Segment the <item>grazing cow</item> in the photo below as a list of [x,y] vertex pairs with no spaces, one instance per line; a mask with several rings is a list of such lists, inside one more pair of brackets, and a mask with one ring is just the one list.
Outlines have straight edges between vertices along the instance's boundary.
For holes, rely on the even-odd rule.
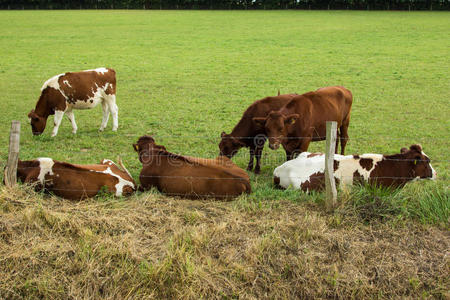
[[241,147],[248,147],[250,152],[250,160],[248,164],[247,170],[251,171],[253,168],[254,158],[256,155],[256,165],[254,170],[255,174],[260,174],[260,160],[266,137],[264,128],[255,125],[251,120],[255,117],[266,117],[270,111],[279,109],[290,101],[297,94],[291,94],[279,95],[279,91],[277,97],[267,97],[256,101],[247,108],[238,124],[235,126],[229,135],[222,131],[221,140],[219,144],[220,154],[231,158],[234,156]]
[[123,169],[122,171],[112,160],[103,159],[100,164],[82,165],[72,164],[53,160],[50,158],[37,158],[39,159],[27,161],[19,161],[17,171],[17,176],[23,183],[37,183],[37,190],[43,189],[53,193],[58,196],[69,199],[76,200],[95,196],[103,187],[107,187],[107,191],[112,192],[117,196],[124,196],[132,194],[136,188],[134,180],[120,161],[119,162]]
[[41,89],[41,94],[35,108],[27,115],[29,116],[33,135],[41,135],[45,129],[48,116],[54,114],[54,126],[51,137],[56,136],[64,114],[66,114],[72,125],[72,133],[76,133],[77,127],[72,109],[90,109],[101,103],[103,110],[103,119],[99,131],[103,131],[106,126],[111,112],[113,123],[112,130],[116,131],[118,127],[118,108],[116,104],[116,77],[114,69],[100,68],[92,70],[88,70],[80,72],[69,72],[55,76],[46,81]]
[[[430,159],[423,153],[421,145],[413,145],[408,149],[403,147],[400,154],[389,155],[375,154],[351,155],[344,156],[336,154],[334,157],[334,177],[337,185],[341,185],[343,188],[355,182],[367,182],[370,184],[388,187],[400,187],[404,185],[409,181],[427,178],[436,179],[436,173],[430,163]],[[301,189],[307,192],[313,190],[320,190],[324,188],[325,182],[324,176],[325,168],[325,154],[304,152],[296,158],[286,162],[274,170],[274,182],[277,187],[286,188],[291,187],[295,189]]]
[[295,154],[307,151],[310,141],[320,141],[326,139],[326,121],[336,121],[338,130],[338,138],[336,142],[336,152],[337,154],[339,139],[341,143],[341,153],[343,156],[348,137],[348,130],[352,101],[352,95],[350,91],[343,87],[336,86],[321,88],[315,91],[296,96],[290,101],[277,111],[272,111],[265,117],[254,117],[253,121],[262,128],[264,128],[269,140],[269,147],[274,150],[278,149],[281,143],[286,151],[287,160],[292,159]]
[[148,189],[155,187],[161,192],[174,196],[179,196],[189,198],[204,198],[209,197],[221,199],[229,199],[237,196],[243,193],[251,193],[251,188],[248,174],[243,170],[237,166],[228,157],[220,156],[215,159],[205,159],[179,155],[168,152],[164,146],[157,145],[151,136],[142,136],[133,146],[135,151],[139,153],[139,159],[144,166],[140,174],[140,181],[143,188]]

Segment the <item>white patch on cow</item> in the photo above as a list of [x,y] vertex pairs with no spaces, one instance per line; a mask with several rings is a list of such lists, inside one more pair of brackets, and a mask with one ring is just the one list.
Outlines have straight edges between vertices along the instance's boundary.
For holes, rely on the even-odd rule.
[[41,89],[41,91],[45,90],[45,88],[50,87],[51,87],[57,90],[60,90],[59,82],[58,81],[60,77],[65,75],[65,73],[57,75],[56,75],[47,80],[43,85]]
[[[429,165],[432,171],[432,175],[431,180],[436,180],[437,176],[437,173],[432,166],[430,162]],[[422,150],[422,155],[427,156],[425,157],[430,158],[425,154]]]
[[103,74],[108,72],[108,69],[107,69],[103,67],[102,67],[100,68],[99,68],[87,70],[85,71],[95,71],[95,72]]
[[307,152],[302,152],[297,158],[288,161],[278,167],[274,170],[273,175],[280,178],[280,186],[287,188],[291,186],[295,189],[300,189],[302,184],[310,179],[310,176],[316,173],[320,172],[324,172],[325,168],[325,156],[326,155],[322,154],[308,158],[306,157],[312,153]]
[[102,164],[106,164],[111,165],[114,163],[112,161],[108,159],[104,159],[102,162]]
[[41,184],[44,184],[45,180],[45,175],[49,174],[50,175],[54,175],[52,168],[54,164],[54,161],[50,158],[40,158],[36,159],[39,161],[40,172],[38,176],[38,179]]
[[124,179],[120,176],[112,172],[111,168],[109,167],[107,167],[107,169],[103,171],[99,172],[102,173],[112,175],[112,176],[117,178],[119,181],[115,186],[116,190],[116,196],[122,196],[124,186],[130,186],[134,189],[135,187],[133,183],[129,181]]
[[68,80],[63,80],[64,85],[65,84],[71,88],[73,87],[69,84]]

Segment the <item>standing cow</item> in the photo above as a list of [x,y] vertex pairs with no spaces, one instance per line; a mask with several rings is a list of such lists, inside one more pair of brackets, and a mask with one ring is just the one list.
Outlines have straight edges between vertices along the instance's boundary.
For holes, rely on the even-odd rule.
[[281,95],[278,91],[278,96],[274,97],[267,97],[256,101],[248,107],[241,118],[229,135],[222,131],[220,145],[219,143],[220,154],[231,158],[237,153],[240,148],[244,147],[248,147],[250,152],[250,159],[248,165],[247,170],[252,171],[253,167],[254,159],[256,155],[256,165],[254,170],[255,174],[260,174],[260,160],[266,138],[266,134],[264,128],[257,126],[252,121],[253,118],[258,117],[266,117],[270,111],[279,109],[289,102],[289,101],[298,94],[289,94]]
[[28,115],[31,124],[33,135],[41,135],[45,129],[48,116],[54,114],[54,127],[51,136],[56,136],[64,114],[66,114],[72,125],[72,132],[75,134],[77,130],[73,109],[90,109],[101,103],[103,110],[103,119],[99,131],[103,131],[106,126],[111,112],[113,123],[112,130],[116,131],[118,127],[118,108],[116,104],[116,77],[114,69],[100,68],[92,70],[88,70],[80,72],[69,72],[55,76],[46,81],[41,89],[41,94],[35,108]]
[[269,139],[269,147],[274,150],[278,149],[281,143],[286,151],[287,160],[292,159],[296,153],[306,152],[311,141],[320,141],[326,139],[326,121],[336,121],[338,130],[338,138],[336,142],[336,152],[337,154],[339,139],[341,143],[341,153],[343,156],[348,138],[348,128],[350,120],[350,115],[352,103],[352,94],[348,89],[338,86],[321,88],[315,91],[296,96],[278,111],[272,111],[265,117],[256,117],[252,119],[257,125],[264,129]]

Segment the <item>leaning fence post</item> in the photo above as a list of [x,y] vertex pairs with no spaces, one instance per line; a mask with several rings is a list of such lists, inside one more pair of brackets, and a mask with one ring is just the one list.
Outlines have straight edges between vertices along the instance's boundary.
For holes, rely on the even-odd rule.
[[11,126],[9,146],[9,151],[7,165],[5,169],[5,185],[9,187],[14,186],[17,182],[17,167],[19,155],[20,131],[20,121],[12,121]]
[[325,176],[326,198],[326,206],[328,210],[332,210],[335,207],[337,199],[337,192],[333,172],[334,174],[334,156],[336,144],[337,128],[337,123],[333,121],[334,122],[326,121],[326,139],[325,162]]

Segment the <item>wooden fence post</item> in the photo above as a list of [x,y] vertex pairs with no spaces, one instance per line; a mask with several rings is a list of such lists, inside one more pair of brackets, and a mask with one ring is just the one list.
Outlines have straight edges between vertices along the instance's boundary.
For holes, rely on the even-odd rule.
[[7,165],[5,169],[5,185],[9,187],[13,187],[17,182],[17,167],[19,155],[20,131],[20,121],[12,121],[11,126],[9,146],[9,153],[8,158]]
[[334,174],[334,156],[336,144],[337,128],[337,123],[333,121],[334,122],[326,121],[326,140],[325,163],[325,176],[326,198],[326,206],[328,210],[332,210],[335,207],[337,199],[337,192],[333,172]]

